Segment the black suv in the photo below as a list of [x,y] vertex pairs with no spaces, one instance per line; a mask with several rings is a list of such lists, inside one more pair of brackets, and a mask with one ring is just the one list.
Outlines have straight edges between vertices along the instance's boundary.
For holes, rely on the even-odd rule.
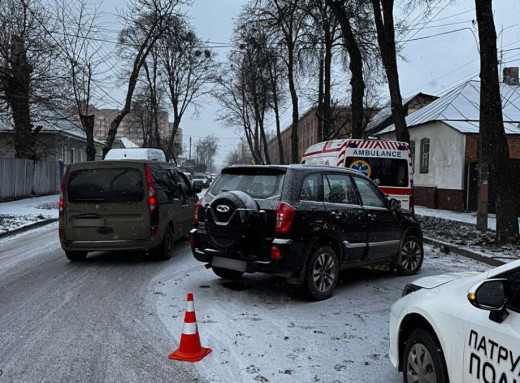
[[240,277],[244,273],[261,272],[285,277],[289,283],[302,284],[312,299],[319,300],[330,298],[338,281],[339,271],[346,268],[377,263],[388,263],[397,274],[408,275],[418,273],[423,261],[422,233],[418,222],[413,215],[400,209],[397,200],[387,198],[369,178],[354,170],[328,166],[296,165],[272,165],[268,166],[234,166],[225,168],[195,207],[194,226],[190,233],[190,240],[194,257],[213,269],[215,274],[223,278],[232,279]]

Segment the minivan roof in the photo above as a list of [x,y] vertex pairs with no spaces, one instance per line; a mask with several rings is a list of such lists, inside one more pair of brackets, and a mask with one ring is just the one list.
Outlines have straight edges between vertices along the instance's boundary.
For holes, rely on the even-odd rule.
[[133,159],[153,160],[166,162],[166,157],[163,151],[159,149],[151,148],[118,148],[116,149],[110,149],[105,157],[105,160]]

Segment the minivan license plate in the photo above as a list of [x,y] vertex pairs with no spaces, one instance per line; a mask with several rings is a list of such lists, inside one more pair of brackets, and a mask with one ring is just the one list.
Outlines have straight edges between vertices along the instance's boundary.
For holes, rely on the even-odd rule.
[[212,266],[217,267],[228,269],[245,272],[247,263],[244,261],[214,256],[212,262]]

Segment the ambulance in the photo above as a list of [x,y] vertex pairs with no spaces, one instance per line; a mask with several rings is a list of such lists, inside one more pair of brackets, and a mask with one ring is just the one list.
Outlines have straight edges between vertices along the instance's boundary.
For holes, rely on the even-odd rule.
[[301,164],[315,164],[346,167],[358,170],[373,180],[388,197],[397,199],[400,203],[402,208],[413,213],[414,209],[413,190],[413,172],[412,161],[409,144],[405,142],[369,138],[371,139],[342,139],[326,141],[314,144],[305,151]]

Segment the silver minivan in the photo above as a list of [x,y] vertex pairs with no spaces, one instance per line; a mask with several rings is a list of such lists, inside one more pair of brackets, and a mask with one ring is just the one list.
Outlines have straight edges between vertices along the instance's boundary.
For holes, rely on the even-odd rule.
[[139,250],[150,251],[160,259],[169,259],[173,254],[173,245],[174,241],[187,235],[190,229],[195,205],[198,199],[197,194],[202,188],[193,188],[184,174],[176,169],[174,165],[165,162],[142,160],[106,160],[70,164],[62,181],[59,209],[59,233],[61,245],[68,259],[72,261],[79,261],[85,259],[88,252],[112,250]]

